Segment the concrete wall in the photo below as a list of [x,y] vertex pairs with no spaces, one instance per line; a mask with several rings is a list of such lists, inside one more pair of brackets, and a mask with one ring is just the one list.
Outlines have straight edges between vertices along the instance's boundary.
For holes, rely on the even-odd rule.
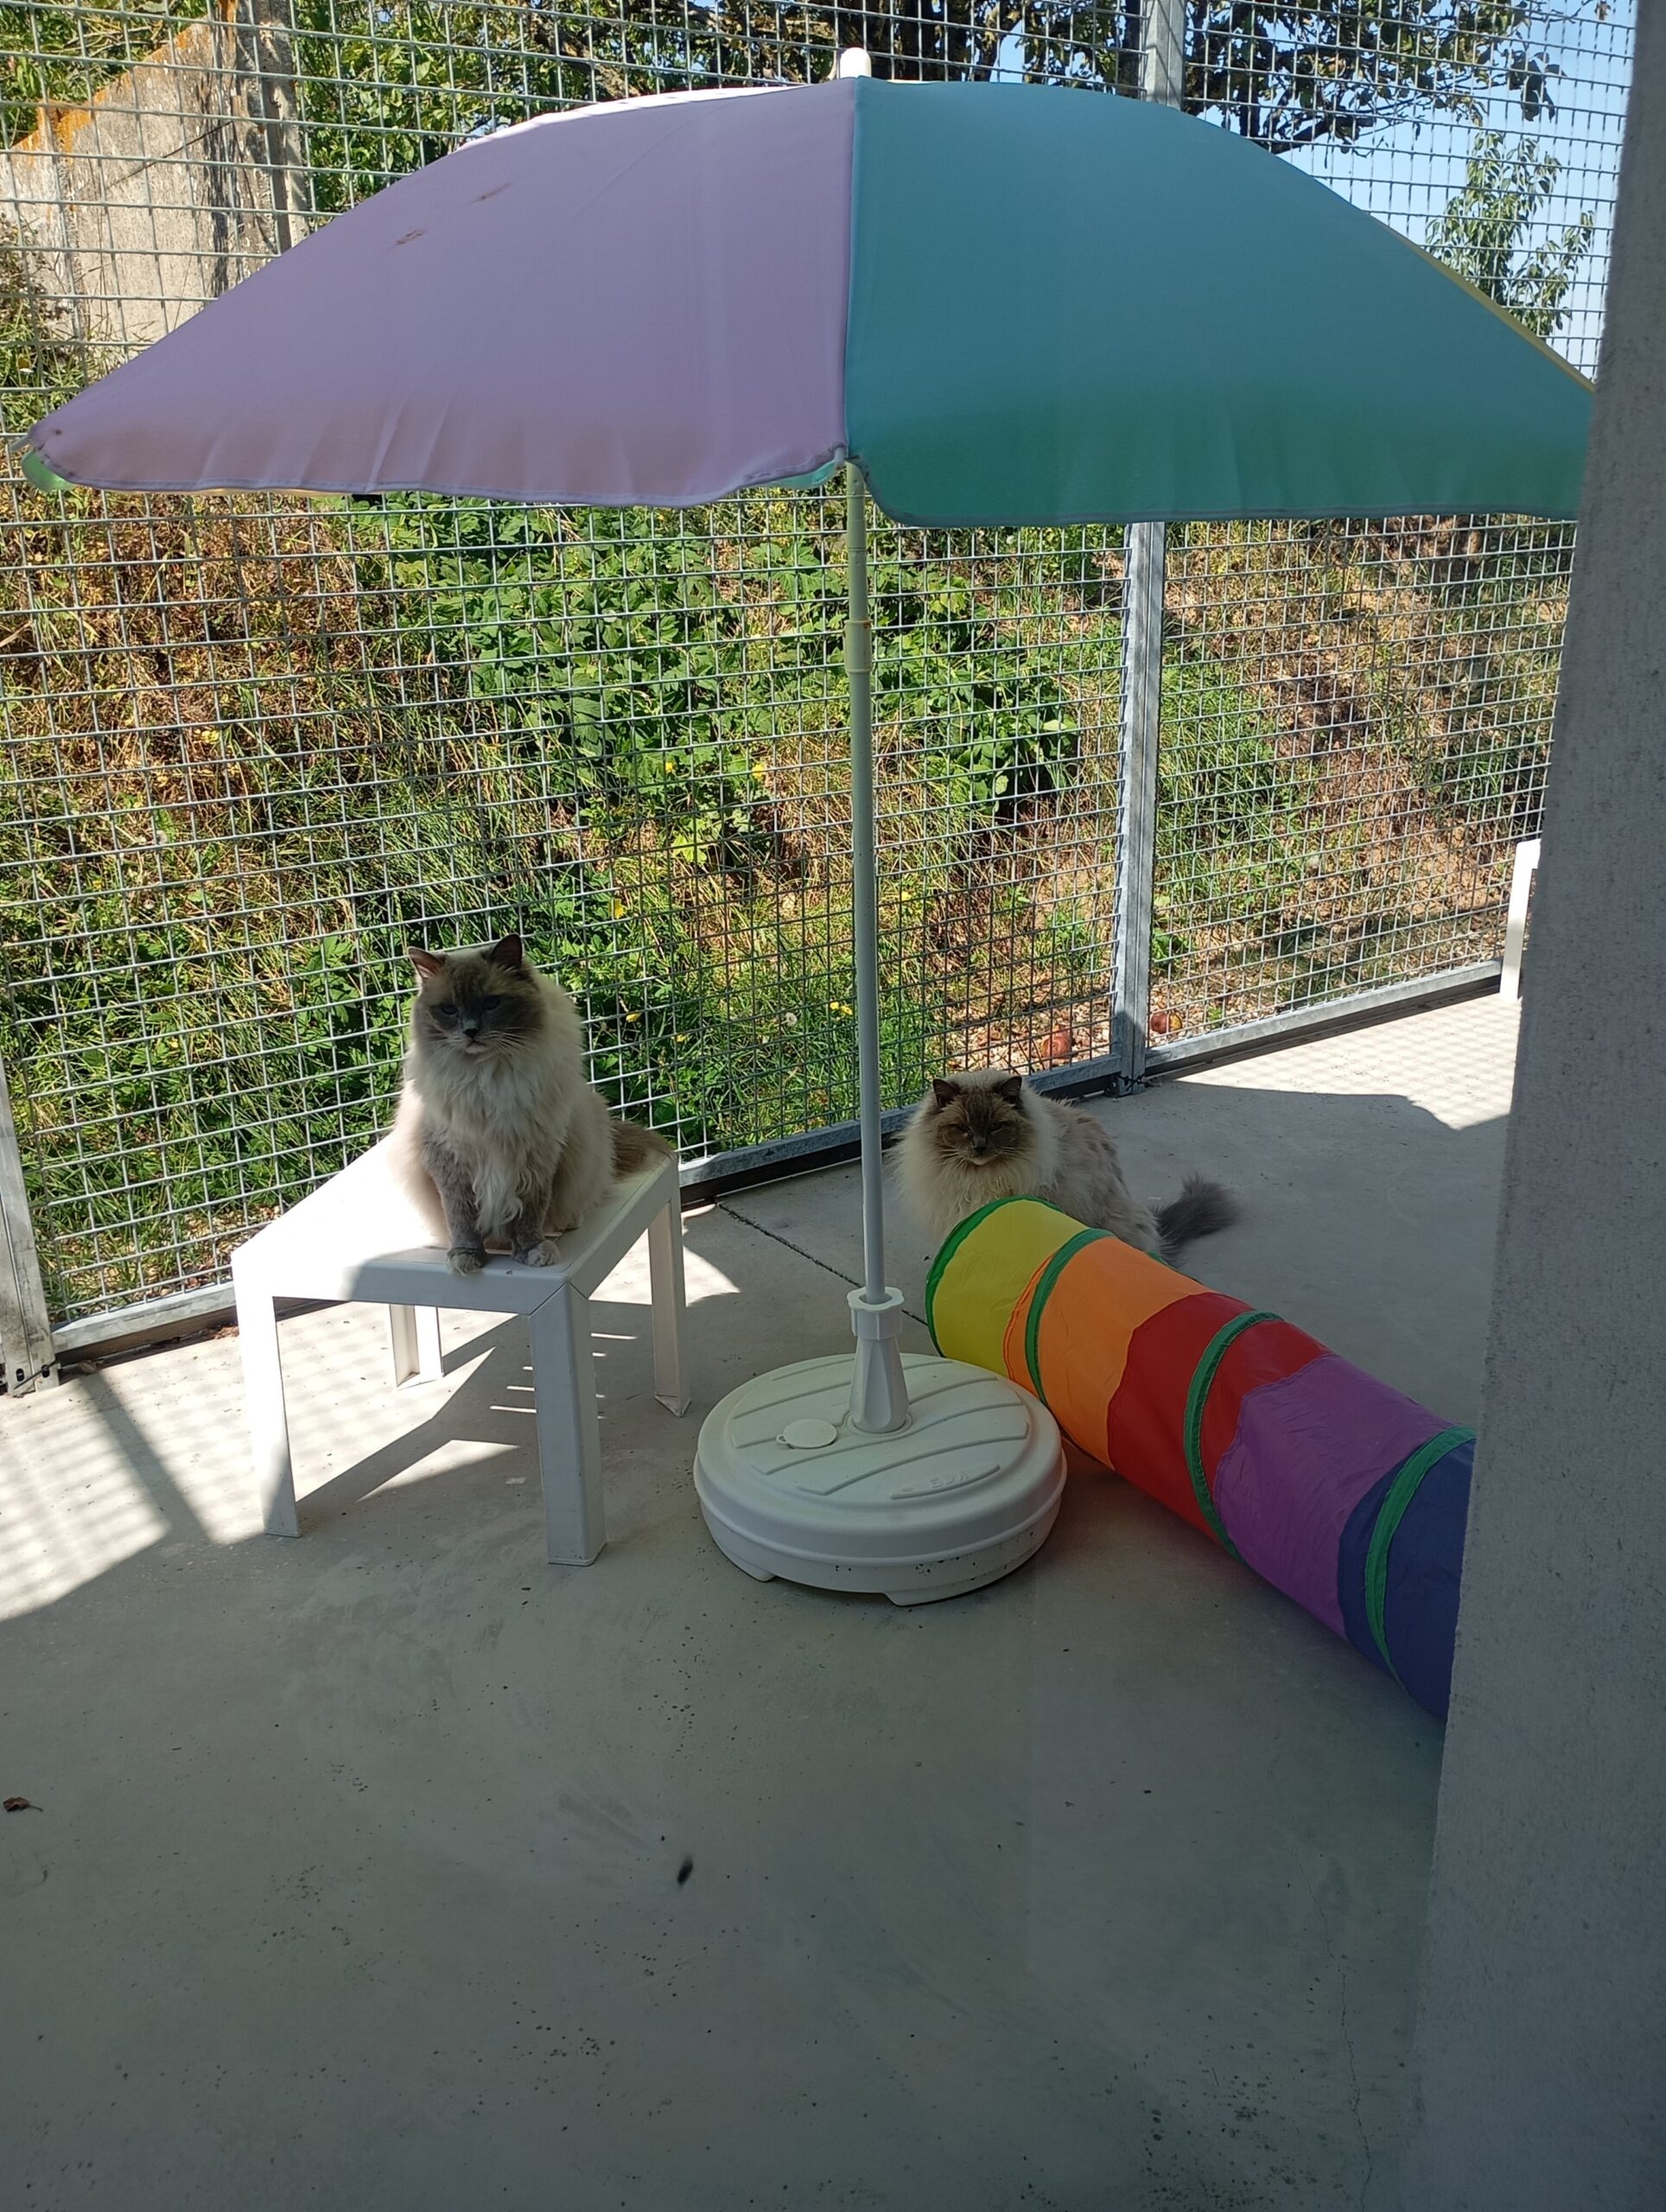
[[306,227],[306,200],[286,0],[216,0],[209,13],[79,108],[43,108],[35,132],[0,156],[0,217],[17,229],[43,290],[64,302],[66,327],[92,343],[127,351],[162,334],[289,244]]
[[1496,1287],[1415,2055],[1421,2108],[1404,2185],[1407,2212],[1655,2212],[1666,2206],[1666,7],[1643,6],[1619,196],[1602,374],[1564,658],[1504,1197]]

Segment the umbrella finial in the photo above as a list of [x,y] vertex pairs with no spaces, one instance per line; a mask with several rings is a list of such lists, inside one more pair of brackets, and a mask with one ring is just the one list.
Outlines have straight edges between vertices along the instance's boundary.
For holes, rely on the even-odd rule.
[[836,73],[838,79],[873,76],[872,58],[865,48],[857,47],[844,49],[839,54]]

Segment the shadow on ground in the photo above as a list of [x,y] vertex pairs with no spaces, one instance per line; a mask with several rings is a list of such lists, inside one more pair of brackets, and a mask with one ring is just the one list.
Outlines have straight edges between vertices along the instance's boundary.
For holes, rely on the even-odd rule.
[[[916,1611],[749,1582],[715,1554],[699,1522],[688,1471],[699,1412],[756,1366],[840,1347],[856,1249],[849,1173],[759,1192],[689,1221],[708,1291],[692,1307],[696,1410],[677,1424],[652,1402],[645,1288],[609,1289],[598,1311],[611,1548],[588,1571],[544,1565],[524,1336],[517,1325],[448,1324],[449,1382],[393,1395],[378,1316],[337,1310],[285,1324],[307,1534],[290,1544],[251,1534],[233,1342],[137,1361],[4,1410],[4,1789],[40,1808],[0,1818],[10,2201],[70,2212],[277,2212],[561,2206],[563,2212],[733,2212],[747,2205],[908,2208],[908,2212],[1314,2212],[1394,2205],[1411,2003],[1440,1748],[1435,1725],[1345,1645],[1110,1476],[1078,1474],[1053,1541],[1027,1569],[983,1593]],[[1239,1186],[1246,1218],[1193,1264],[1461,1420],[1476,1404],[1501,1123],[1453,1128],[1403,1097],[1303,1094],[1237,1084],[1177,1085],[1109,1109],[1137,1176],[1160,1194],[1193,1164]]]

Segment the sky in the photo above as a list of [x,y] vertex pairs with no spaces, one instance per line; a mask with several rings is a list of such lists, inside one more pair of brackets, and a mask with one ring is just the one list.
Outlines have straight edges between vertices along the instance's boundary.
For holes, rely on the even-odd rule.
[[[1510,141],[1529,136],[1562,163],[1562,174],[1537,226],[1542,235],[1558,235],[1586,209],[1596,217],[1595,234],[1570,298],[1568,315],[1551,342],[1588,375],[1595,367],[1635,13],[1635,0],[1613,0],[1602,21],[1595,0],[1560,0],[1561,22],[1546,26],[1538,41],[1547,59],[1561,73],[1550,87],[1556,114],[1525,122],[1517,96],[1501,88],[1491,99],[1488,121]],[[1463,182],[1473,130],[1468,123],[1440,118],[1383,133],[1357,150],[1319,148],[1291,157],[1346,196],[1423,244],[1429,224]]]

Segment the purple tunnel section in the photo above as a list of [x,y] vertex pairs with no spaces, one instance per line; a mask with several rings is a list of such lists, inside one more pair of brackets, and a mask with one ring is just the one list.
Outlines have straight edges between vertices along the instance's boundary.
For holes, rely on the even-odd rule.
[[855,85],[621,100],[530,122],[468,143],[334,219],[48,417],[38,441],[44,460],[66,480],[120,489],[250,488],[369,493],[434,487],[526,501],[617,506],[698,505],[743,487],[814,474],[843,454]]
[[1253,1391],[1242,1404],[1237,1431],[1213,1473],[1213,1498],[1223,1524],[1246,1564],[1342,1636],[1348,1633],[1339,1594],[1339,1561],[1345,1532],[1359,1503],[1383,1478],[1447,1427],[1427,1409],[1334,1354],[1327,1354],[1287,1376]]

